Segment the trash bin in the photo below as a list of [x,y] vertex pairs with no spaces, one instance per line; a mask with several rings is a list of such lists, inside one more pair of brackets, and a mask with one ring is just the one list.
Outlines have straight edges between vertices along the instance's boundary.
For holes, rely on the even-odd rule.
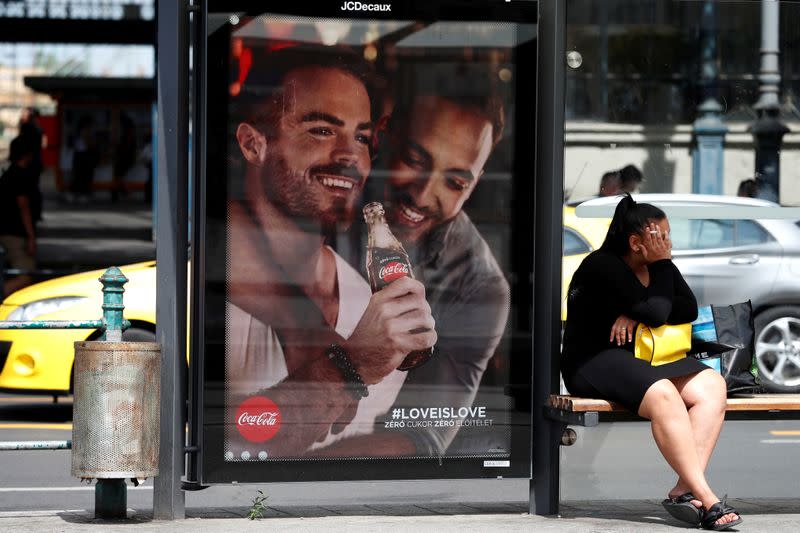
[[158,473],[160,389],[160,345],[156,343],[137,342],[75,341],[73,422],[72,475],[81,478],[114,479],[155,477]]

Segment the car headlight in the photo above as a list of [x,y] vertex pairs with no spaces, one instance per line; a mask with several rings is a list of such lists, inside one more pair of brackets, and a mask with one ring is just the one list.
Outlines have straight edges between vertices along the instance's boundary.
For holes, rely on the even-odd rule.
[[24,304],[15,309],[8,315],[7,320],[12,321],[27,321],[34,320],[41,316],[57,312],[74,306],[87,299],[86,297],[74,296],[67,296],[63,297],[58,297],[39,300]]

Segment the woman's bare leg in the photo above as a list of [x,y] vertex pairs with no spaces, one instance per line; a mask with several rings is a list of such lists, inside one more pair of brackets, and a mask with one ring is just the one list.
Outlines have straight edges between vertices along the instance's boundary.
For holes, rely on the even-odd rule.
[[[696,448],[701,468],[705,471],[718,439],[724,420],[727,390],[724,378],[715,371],[708,369],[696,374],[674,378],[670,380],[679,392],[687,408],[692,428]],[[675,486],[669,493],[669,497],[675,497],[685,493],[689,490],[685,482],[679,478]],[[700,506],[700,502],[695,500],[695,505]]]
[[[695,442],[692,426],[688,411],[679,391],[670,380],[660,380],[652,385],[644,395],[638,414],[643,417],[651,420],[652,431],[657,445],[663,456],[691,492],[699,499],[703,506],[707,509],[720,500],[711,489],[706,480],[696,446],[686,444]],[[717,523],[726,523],[737,518],[733,513],[720,518]]]

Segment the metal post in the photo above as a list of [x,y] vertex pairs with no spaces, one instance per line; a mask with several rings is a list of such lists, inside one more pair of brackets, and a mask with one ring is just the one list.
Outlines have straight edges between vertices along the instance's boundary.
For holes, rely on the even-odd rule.
[[[207,53],[206,39],[207,33],[207,1],[194,0],[193,7],[197,8],[191,13],[190,40],[193,52],[192,60],[193,90],[190,143],[191,161],[189,182],[191,191],[189,211],[192,223],[190,241],[196,243],[206,243],[206,166],[207,124],[206,111],[207,107],[205,82],[201,81],[206,79]],[[204,341],[202,337],[205,321],[205,287],[198,282],[191,286],[188,300],[191,304],[190,314],[191,336],[189,342],[191,348],[191,368],[187,368],[187,384],[186,388],[187,406],[187,482],[183,483],[184,490],[204,488],[197,482],[202,478],[202,463],[199,446],[203,415],[204,396],[203,381]],[[206,279],[205,256],[202,245],[192,246],[192,278],[199,280]]]
[[608,2],[600,2],[596,6],[598,16],[599,38],[598,46],[599,48],[599,70],[595,86],[595,90],[599,93],[599,104],[598,115],[606,121],[610,121],[609,112],[609,15],[609,7]]
[[127,493],[124,479],[98,479],[95,488],[95,518],[104,519],[123,519],[127,518]]
[[717,66],[716,13],[716,2],[706,0],[703,5],[703,12],[701,22],[701,42],[702,58],[700,84],[703,94],[703,101],[698,108],[698,116],[693,125],[692,168],[692,189],[694,193],[709,194],[723,194],[724,140],[727,129],[721,119],[723,108],[717,100],[716,95],[718,71]]
[[123,301],[124,285],[128,280],[120,270],[116,267],[109,267],[99,279],[103,286],[103,302],[102,306],[103,312],[103,333],[101,340],[113,342],[121,342],[122,338],[122,332],[125,327],[123,321],[123,314],[124,308]]
[[0,451],[36,450],[55,450],[72,449],[72,440],[67,440],[65,441],[8,441],[0,442]]
[[549,394],[558,390],[561,264],[561,235],[563,198],[564,122],[566,3],[559,0],[539,0],[536,124],[536,159],[534,243],[534,297],[532,419],[532,457],[533,475],[530,485],[530,514],[548,515],[557,513],[559,504],[559,445],[561,434],[560,425],[544,417],[544,405]]
[[779,88],[781,78],[779,68],[779,44],[780,10],[779,2],[775,0],[763,0],[761,4],[761,63],[759,75],[759,99],[754,106],[760,116],[750,128],[756,145],[755,170],[759,185],[758,197],[779,202],[780,184],[780,151],[783,135],[790,130],[778,118],[780,109]]
[[182,377],[186,354],[186,329],[188,222],[187,206],[188,192],[188,164],[189,50],[187,1],[159,1],[158,6],[157,72],[158,86],[158,138],[157,213],[156,245],[158,267],[157,290],[157,340],[162,346],[159,474],[154,481],[154,518],[160,520],[185,519],[185,499],[181,487],[181,477],[184,471],[185,409],[185,386]]
[[[128,280],[117,267],[109,267],[99,279],[103,287],[103,316],[102,320],[103,332],[100,341],[121,342],[124,323],[123,314],[124,306],[123,301],[124,285]],[[98,479],[95,485],[95,517],[101,519],[122,519],[127,518],[127,491],[125,479]]]

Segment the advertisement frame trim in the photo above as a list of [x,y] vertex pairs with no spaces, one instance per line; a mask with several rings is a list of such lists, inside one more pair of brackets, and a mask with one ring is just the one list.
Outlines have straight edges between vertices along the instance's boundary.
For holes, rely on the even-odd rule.
[[[430,475],[416,475],[412,477],[403,475],[407,467],[407,460],[412,460],[418,463],[430,463],[439,467],[454,465],[452,468],[461,470],[460,463],[474,469],[475,458],[458,457],[402,458],[363,458],[357,459],[368,469],[355,475],[351,466],[353,461],[346,458],[336,458],[337,464],[332,461],[325,461],[325,470],[314,477],[314,479],[325,480],[408,479],[443,479],[507,477],[510,468],[504,467],[490,468],[484,467],[481,471],[481,475],[456,476],[450,475],[443,478],[441,473],[437,472],[440,468],[430,468]],[[202,439],[198,457],[198,464],[190,466],[191,474],[190,479],[203,483],[254,482],[266,481],[262,477],[254,476],[241,467],[237,467],[240,474],[232,475],[222,472],[208,464],[208,454],[214,454],[217,449],[211,450],[205,447],[206,442],[215,442],[213,438],[208,440],[207,428],[204,422],[205,417],[201,414],[199,418],[200,426],[196,425],[198,438]],[[305,472],[310,467],[322,464],[319,459],[308,460],[303,458],[275,461],[275,475],[270,477],[269,481],[293,481],[297,479],[294,473],[299,469]],[[197,214],[206,206],[196,205],[192,210],[196,215],[194,219],[194,231],[205,238],[205,214],[201,217]],[[201,182],[205,186],[205,173],[214,171],[207,167],[205,153],[197,167],[202,175]],[[210,96],[205,85],[211,75],[211,71],[206,71],[196,80],[204,85],[204,98],[211,100]],[[207,146],[206,136],[208,128],[200,129],[196,138],[201,139],[197,146]],[[202,256],[195,259],[199,265],[203,265],[205,251],[204,246],[196,246],[194,252]],[[199,334],[197,327],[192,330],[199,335],[193,337],[193,346],[207,342]],[[534,159],[528,157],[522,159],[531,160],[523,166],[533,172],[536,163]],[[512,477],[523,478],[530,477],[530,471],[529,466],[526,472],[517,472]],[[212,421],[208,423],[213,427],[215,435],[223,436],[222,430]],[[203,284],[201,290],[207,290],[208,279],[192,278]],[[283,472],[280,466],[291,462],[294,465],[290,471]],[[536,79],[534,75],[530,75],[529,89],[535,89]],[[525,439],[526,451],[530,445],[530,429],[528,427]],[[523,408],[529,408],[527,394],[522,399]],[[535,134],[531,134],[527,140],[535,144]],[[205,366],[207,361],[197,359],[197,364]],[[195,192],[195,199],[200,200],[199,193]],[[197,397],[207,400],[201,392]],[[206,35],[200,34],[198,39],[205,39]],[[201,115],[205,118],[205,113],[198,109]],[[529,302],[529,296],[525,296],[525,302]],[[526,456],[527,452],[521,451],[522,456]],[[524,68],[523,63],[518,63],[519,67]],[[529,360],[527,364],[528,369],[531,364]],[[206,409],[205,404],[199,410]],[[202,66],[209,66],[206,61]],[[200,283],[193,283],[194,288]],[[518,410],[520,398],[517,399]],[[200,309],[209,306],[204,304]],[[532,256],[527,262],[533,261]],[[531,219],[529,213],[526,218]],[[200,239],[201,244],[206,241]],[[534,58],[535,53],[529,57]],[[538,27],[539,22],[534,22]],[[532,226],[532,221],[527,223]],[[197,355],[204,359],[203,355]],[[484,459],[492,457],[480,457]],[[195,435],[194,429],[191,434]],[[521,216],[521,211],[517,216]],[[203,382],[202,387],[206,386]],[[534,115],[525,115],[529,117]]]

